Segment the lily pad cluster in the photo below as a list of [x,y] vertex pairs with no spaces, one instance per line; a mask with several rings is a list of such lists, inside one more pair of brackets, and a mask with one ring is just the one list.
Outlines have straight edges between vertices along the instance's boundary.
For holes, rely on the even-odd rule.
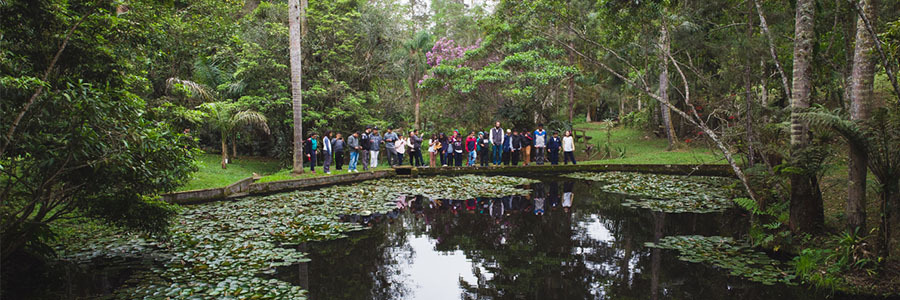
[[720,212],[733,206],[732,198],[740,196],[735,188],[736,184],[735,180],[728,178],[704,176],[691,176],[633,173],[629,172],[606,172],[600,173],[580,172],[563,175],[565,177],[601,182],[605,184],[600,188],[612,192],[626,194],[637,198],[625,200],[622,205],[630,207],[644,208],[656,211],[671,213],[707,213]]
[[750,280],[769,285],[780,283],[791,285],[797,285],[793,281],[796,276],[790,267],[776,260],[772,259],[762,252],[752,250],[748,244],[736,241],[730,237],[712,236],[702,236],[693,235],[689,236],[668,236],[663,238],[657,243],[644,243],[648,247],[676,250],[679,252],[679,260],[697,263],[708,263],[729,270],[730,275],[744,277]]
[[116,297],[124,299],[154,298],[227,299],[304,299],[304,291],[299,287],[264,276],[275,272],[276,267],[307,261],[303,253],[290,246],[305,242],[341,238],[347,232],[363,228],[357,224],[341,222],[338,217],[342,215],[367,215],[387,212],[395,208],[395,202],[399,197],[420,195],[438,199],[465,199],[490,196],[525,195],[529,191],[515,186],[533,182],[527,178],[470,176],[405,179],[385,179],[307,191],[299,191],[263,197],[252,197],[230,202],[218,202],[186,207],[175,220],[167,240],[128,234],[116,234],[100,236],[79,247],[68,246],[60,251],[66,259],[81,261],[102,257],[150,257],[159,262],[149,270],[136,273],[127,286],[117,291]]

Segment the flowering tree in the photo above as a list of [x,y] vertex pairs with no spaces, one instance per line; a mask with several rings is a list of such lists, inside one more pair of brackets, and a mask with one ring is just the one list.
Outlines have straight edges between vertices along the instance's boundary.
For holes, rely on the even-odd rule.
[[[426,53],[426,62],[429,67],[435,67],[439,65],[443,62],[448,62],[463,58],[464,58],[467,51],[479,48],[481,43],[481,39],[478,39],[475,44],[467,46],[457,45],[454,40],[444,37],[435,42],[431,50]],[[433,72],[427,72],[418,83],[421,84],[429,78],[433,77]],[[457,66],[461,67],[462,65]]]

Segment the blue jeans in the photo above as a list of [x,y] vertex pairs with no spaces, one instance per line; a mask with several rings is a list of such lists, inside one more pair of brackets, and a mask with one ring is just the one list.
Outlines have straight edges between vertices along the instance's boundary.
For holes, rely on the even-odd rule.
[[350,161],[348,165],[348,171],[354,171],[357,169],[357,165],[359,157],[359,152],[353,151],[354,152],[350,152]]
[[501,164],[502,152],[502,145],[493,145],[492,150],[493,164],[497,165]]
[[476,151],[472,150],[474,151],[470,151],[468,155],[468,166],[473,166],[475,165],[476,157],[477,156]]

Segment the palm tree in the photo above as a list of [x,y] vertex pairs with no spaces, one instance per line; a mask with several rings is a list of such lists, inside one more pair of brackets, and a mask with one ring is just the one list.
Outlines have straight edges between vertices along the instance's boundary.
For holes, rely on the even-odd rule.
[[415,128],[419,129],[420,117],[420,106],[421,98],[417,86],[418,81],[424,73],[426,64],[425,54],[432,46],[432,36],[427,32],[421,31],[412,39],[404,43],[403,48],[407,55],[405,58],[407,66],[410,93],[414,103]]
[[207,124],[214,130],[219,132],[221,137],[222,157],[221,165],[223,169],[227,169],[228,155],[226,140],[228,136],[232,136],[239,130],[248,125],[260,128],[269,134],[269,130],[266,117],[262,114],[258,112],[250,110],[237,111],[237,106],[232,103],[224,102],[210,102],[202,104],[198,107],[205,113],[205,119]]
[[305,12],[307,0],[291,0],[289,6],[289,24],[290,46],[290,69],[292,101],[293,123],[293,164],[292,168],[294,173],[303,173],[303,158],[302,114],[302,38],[306,28]]

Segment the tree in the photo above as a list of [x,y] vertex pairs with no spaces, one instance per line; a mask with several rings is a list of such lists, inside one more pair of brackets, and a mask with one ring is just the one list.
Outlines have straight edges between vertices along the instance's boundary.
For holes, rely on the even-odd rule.
[[222,156],[221,167],[226,170],[229,158],[226,140],[229,136],[233,136],[244,126],[251,126],[258,127],[263,130],[268,134],[269,130],[266,117],[261,113],[250,110],[237,111],[237,107],[233,103],[223,102],[212,102],[203,104],[199,107],[205,112],[205,118],[208,125],[212,128],[220,133],[221,141]]
[[302,50],[301,45],[306,25],[305,12],[307,0],[291,0],[289,6],[289,19],[291,87],[293,122],[293,173],[303,173],[303,156],[302,111]]
[[424,73],[426,64],[425,63],[426,59],[425,55],[432,46],[432,36],[424,30],[416,34],[414,38],[404,43],[403,48],[407,54],[406,60],[408,76],[408,84],[411,98],[413,99],[415,120],[414,128],[420,129],[420,116],[421,96],[417,84]]
[[790,229],[795,232],[815,232],[821,229],[824,222],[822,197],[818,185],[816,174],[810,171],[808,160],[810,156],[809,128],[805,121],[801,119],[799,114],[810,105],[811,81],[811,68],[810,64],[813,58],[812,48],[815,38],[814,30],[815,2],[811,0],[797,0],[795,23],[793,66],[793,79],[791,93],[790,155],[791,162],[795,169],[790,176],[791,191],[790,206]]
[[[668,142],[668,150],[672,150],[677,140],[671,114],[669,107],[668,86],[668,66],[669,62],[668,58],[670,51],[670,45],[669,34],[666,22],[664,20],[660,27],[660,33],[658,47],[660,60],[659,65],[660,71],[658,93],[663,105],[660,106],[661,118]],[[664,8],[662,16],[663,20],[668,17]]]
[[[873,86],[875,70],[874,51],[874,38],[866,27],[864,19],[860,18],[857,22],[856,29],[856,43],[853,57],[850,108],[850,118],[855,121],[865,121],[868,117],[870,106],[873,101]],[[864,150],[851,144],[849,158],[849,176],[848,196],[846,205],[847,223],[848,228],[852,231],[859,227],[863,232],[866,228],[866,199],[867,155]],[[859,6],[866,18],[874,22],[877,17],[877,0],[859,0]]]

